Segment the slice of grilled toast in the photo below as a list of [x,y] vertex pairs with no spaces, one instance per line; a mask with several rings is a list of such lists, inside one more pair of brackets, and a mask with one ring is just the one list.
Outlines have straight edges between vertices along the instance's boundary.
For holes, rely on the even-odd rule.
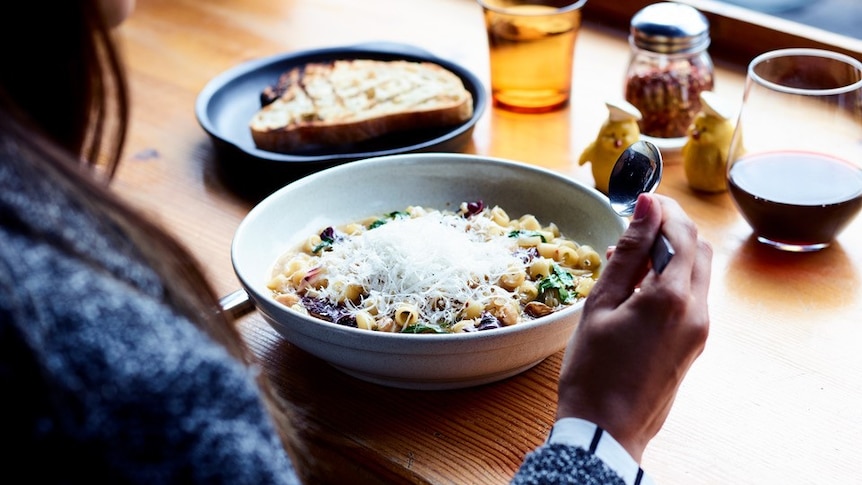
[[277,152],[287,152],[314,145],[334,145],[355,143],[399,131],[457,125],[470,119],[473,114],[473,98],[457,75],[439,65],[429,62],[360,60],[340,60],[329,63],[312,63],[292,69],[281,76],[276,84],[261,91],[261,108],[249,123],[255,145],[260,149]]

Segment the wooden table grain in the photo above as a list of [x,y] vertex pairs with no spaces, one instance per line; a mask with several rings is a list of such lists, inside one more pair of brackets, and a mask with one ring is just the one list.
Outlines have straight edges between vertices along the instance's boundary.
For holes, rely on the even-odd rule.
[[[677,155],[669,154],[661,192],[678,199],[716,250],[710,296],[711,330],[706,349],[685,380],[668,421],[644,455],[643,466],[659,483],[783,483],[861,483],[857,466],[862,448],[862,217],[853,222],[833,247],[815,254],[781,254],[757,244],[727,194],[703,196],[688,189]],[[218,291],[226,294],[239,287],[230,262],[230,245],[235,228],[256,201],[233,192],[221,174],[215,149],[195,118],[193,103],[208,80],[243,61],[286,52],[375,41],[410,43],[469,68],[488,85],[487,47],[480,10],[473,0],[230,0],[140,0],[131,19],[118,30],[130,72],[133,106],[130,139],[114,188],[177,234],[204,266]],[[556,381],[561,355],[557,354],[521,375],[490,385],[455,391],[413,391],[385,388],[348,377],[286,342],[255,313],[240,320],[241,330],[284,396],[303,412],[302,428],[322,472],[334,483],[497,484],[507,483],[527,453],[543,441],[554,418]],[[603,28],[586,18],[577,44],[572,106],[543,115],[519,115],[489,108],[478,123],[465,152],[518,160],[556,170],[591,185],[590,167],[578,166],[577,158],[606,116],[604,100],[619,96],[629,52],[624,33]],[[717,92],[733,102],[741,100],[743,67],[717,62]]]

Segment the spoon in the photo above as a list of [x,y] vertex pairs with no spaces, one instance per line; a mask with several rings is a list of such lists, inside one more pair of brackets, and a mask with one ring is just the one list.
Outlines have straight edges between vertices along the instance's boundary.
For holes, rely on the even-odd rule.
[[[638,196],[642,193],[653,193],[659,185],[662,175],[662,155],[656,146],[650,142],[641,140],[634,143],[625,149],[616,162],[609,177],[608,191],[611,207],[622,217],[629,217],[633,215]],[[657,274],[661,274],[675,253],[674,249],[664,235],[660,235],[656,240],[651,250],[652,267]]]

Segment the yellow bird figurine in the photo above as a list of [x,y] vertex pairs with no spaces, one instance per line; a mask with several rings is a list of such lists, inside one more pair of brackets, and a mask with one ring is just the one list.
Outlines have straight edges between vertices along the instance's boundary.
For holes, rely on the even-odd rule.
[[640,134],[638,123],[642,116],[640,111],[633,105],[623,100],[605,102],[609,113],[607,120],[603,123],[595,140],[590,143],[582,153],[579,159],[579,166],[590,162],[596,188],[607,195],[609,176],[617,160],[623,151],[632,144],[639,140]]
[[681,152],[685,174],[689,185],[692,189],[703,192],[721,192],[727,190],[727,180],[726,176],[728,153],[734,128],[730,119],[731,115],[714,92],[705,91],[700,94],[702,109],[696,116],[688,129],[687,140]]

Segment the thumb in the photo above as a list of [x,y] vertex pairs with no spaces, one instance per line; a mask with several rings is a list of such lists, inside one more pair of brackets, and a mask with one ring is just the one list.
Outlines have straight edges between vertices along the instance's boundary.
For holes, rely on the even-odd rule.
[[601,295],[601,298],[607,298],[614,307],[627,298],[640,284],[650,267],[650,250],[659,233],[662,219],[661,205],[652,194],[641,194],[638,199],[632,219],[614,248],[606,266],[591,295]]

